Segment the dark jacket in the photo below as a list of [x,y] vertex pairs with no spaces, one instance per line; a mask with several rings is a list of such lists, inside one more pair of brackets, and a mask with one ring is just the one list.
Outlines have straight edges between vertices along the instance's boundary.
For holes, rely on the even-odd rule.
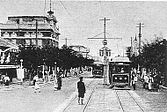
[[77,84],[77,88],[79,93],[85,93],[86,91],[84,82],[79,81]]

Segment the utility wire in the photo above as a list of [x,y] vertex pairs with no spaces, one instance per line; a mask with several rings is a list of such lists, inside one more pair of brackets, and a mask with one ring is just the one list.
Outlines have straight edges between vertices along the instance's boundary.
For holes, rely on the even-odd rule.
[[59,1],[63,7],[70,17],[72,17],[72,15],[70,14],[65,6],[62,1]]
[[74,22],[77,23],[77,22],[73,17],[66,7],[65,6],[62,1],[59,0],[59,2],[60,2],[62,6],[70,17],[71,17]]
[[[104,33],[103,31],[102,33],[100,33],[92,37],[91,38],[91,39],[96,37]],[[90,39],[89,37],[88,39]]]
[[46,10],[46,0],[45,0],[44,5],[44,15],[47,13],[45,12]]

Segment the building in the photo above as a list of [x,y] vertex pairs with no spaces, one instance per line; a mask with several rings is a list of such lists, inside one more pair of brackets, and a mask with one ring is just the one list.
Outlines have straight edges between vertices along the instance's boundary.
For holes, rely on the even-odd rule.
[[91,58],[89,54],[88,56],[88,54],[90,51],[91,50],[86,47],[81,45],[72,45],[68,47],[70,47],[70,48],[76,51],[84,57],[87,58]]
[[15,44],[25,46],[44,46],[46,45],[59,47],[59,35],[60,35],[58,27],[56,25],[57,21],[51,10],[49,11],[48,12],[48,16],[12,16],[8,17],[8,21],[5,23],[0,23],[0,36],[5,39],[7,39],[14,43]]
[[135,38],[132,42],[132,44],[131,48],[132,46],[131,51],[131,55],[138,56],[139,54],[139,46],[138,41],[136,35]]

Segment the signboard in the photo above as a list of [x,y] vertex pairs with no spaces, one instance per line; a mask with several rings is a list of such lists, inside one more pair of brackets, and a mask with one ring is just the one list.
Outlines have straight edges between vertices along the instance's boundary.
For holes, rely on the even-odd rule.
[[22,80],[24,77],[24,69],[19,69],[21,68],[17,69],[17,78]]
[[107,45],[107,40],[103,40],[103,45]]

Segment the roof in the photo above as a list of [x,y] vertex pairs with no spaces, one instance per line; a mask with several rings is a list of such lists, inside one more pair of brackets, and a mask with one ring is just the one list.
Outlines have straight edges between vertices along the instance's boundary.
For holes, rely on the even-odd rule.
[[17,68],[17,66],[15,65],[0,65],[0,69],[8,69]]
[[8,48],[19,49],[17,45],[13,43],[6,39],[4,39],[0,37],[0,47],[4,47]]
[[99,65],[103,65],[105,63],[98,61],[96,61],[92,64]]
[[8,19],[13,18],[48,18],[45,16],[9,16]]
[[120,56],[116,56],[118,57],[114,57],[111,62],[130,62],[129,58],[128,57]]

